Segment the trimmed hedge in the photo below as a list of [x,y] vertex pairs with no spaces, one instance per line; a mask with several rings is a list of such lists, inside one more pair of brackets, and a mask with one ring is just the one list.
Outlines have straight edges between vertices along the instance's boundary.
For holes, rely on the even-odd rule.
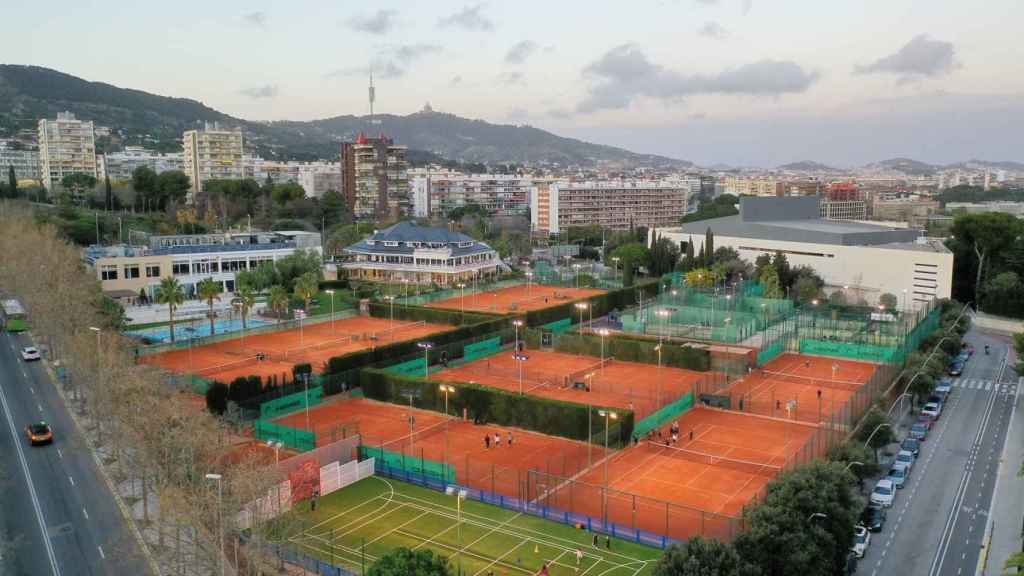
[[463,312],[456,310],[401,304],[392,304],[385,302],[374,301],[369,303],[369,312],[372,317],[390,319],[393,307],[395,320],[412,321],[424,321],[428,323],[448,324],[458,326],[488,322],[505,316],[484,313],[470,312]]
[[[613,357],[617,360],[650,364],[658,364],[658,353],[655,349],[658,342],[624,335],[617,335],[604,338],[604,357]],[[662,348],[661,362],[663,366],[667,366],[705,372],[710,369],[710,353],[707,349],[673,344],[665,342]],[[590,334],[567,333],[555,337],[555,351],[601,357],[601,337]],[[532,345],[539,341],[539,337],[531,335],[527,342]]]
[[[586,316],[600,317],[615,309],[623,309],[637,304],[639,299],[638,295],[642,293],[645,300],[654,296],[659,292],[660,284],[656,278],[628,287],[610,291],[587,299],[592,309]],[[527,327],[534,327],[567,318],[572,318],[573,323],[578,323],[580,317],[579,312],[575,307],[576,301],[553,307],[539,310],[530,311],[525,314],[525,319]]]
[[[591,405],[591,430],[588,435],[588,405],[514,393],[471,383],[447,382],[458,389],[449,398],[449,411],[460,415],[465,407],[470,417],[499,425],[514,426],[542,433],[583,441],[592,436],[595,443],[604,444],[604,420],[597,411],[608,409]],[[394,374],[378,369],[362,369],[360,373],[360,385],[367,398],[408,406],[408,398],[403,392],[414,390],[419,392],[419,398],[414,399],[414,407],[441,412],[444,410],[444,397],[438,390],[439,382]],[[634,427],[634,415],[632,411],[612,409],[620,414],[619,422],[609,429],[609,445],[617,447],[625,446],[629,441]]]

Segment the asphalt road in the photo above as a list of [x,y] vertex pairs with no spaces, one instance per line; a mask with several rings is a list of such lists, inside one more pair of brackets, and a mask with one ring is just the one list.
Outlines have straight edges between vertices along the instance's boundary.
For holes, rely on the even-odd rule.
[[[6,540],[14,543],[4,554],[0,566],[0,574],[71,575],[148,574],[149,569],[90,453],[42,365],[38,362],[26,363],[21,360],[20,348],[31,344],[27,336],[3,333],[0,337],[0,421],[0,453],[4,454],[2,474],[3,488],[0,492],[0,527]],[[55,442],[52,446],[30,447],[24,436],[24,425],[37,420],[47,420],[55,433]]]
[[[873,535],[870,548],[858,567],[858,573],[876,576],[892,574],[917,574],[931,576],[973,574],[977,564],[999,463],[1016,391],[1016,376],[1007,371],[1004,382],[996,382],[1007,347],[1006,341],[973,331],[965,338],[978,349],[962,376],[955,381],[952,393],[939,420],[932,429],[912,470],[909,485],[899,491],[882,532]],[[991,355],[985,356],[983,350],[985,343],[991,345]],[[907,430],[901,426],[900,435]]]

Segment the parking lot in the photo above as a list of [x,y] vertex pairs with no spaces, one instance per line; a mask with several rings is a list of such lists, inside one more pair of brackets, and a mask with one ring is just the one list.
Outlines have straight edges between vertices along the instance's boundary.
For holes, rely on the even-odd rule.
[[[927,432],[901,486],[894,488],[891,505],[885,508],[885,521],[872,536],[858,565],[857,574],[883,575],[887,574],[958,575],[975,573],[992,501],[993,490],[1012,408],[1017,392],[1017,377],[1011,369],[1001,370],[1009,346],[1006,341],[973,331],[965,339],[976,347],[975,355],[965,363],[961,376],[951,379],[950,391],[938,417]],[[900,441],[909,436],[920,414],[903,414],[894,428]],[[895,443],[882,450],[883,477],[896,461],[900,446]],[[871,493],[875,483],[865,482],[864,494]],[[878,494],[872,498],[877,501],[886,500],[886,495]],[[984,355],[984,344],[990,345],[990,355]]]

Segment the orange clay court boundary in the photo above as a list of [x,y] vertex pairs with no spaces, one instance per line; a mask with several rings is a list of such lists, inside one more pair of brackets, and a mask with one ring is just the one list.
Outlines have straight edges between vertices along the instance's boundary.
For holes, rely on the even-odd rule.
[[[733,408],[739,411],[816,423],[825,420],[843,408],[854,394],[855,390],[840,390],[823,386],[816,386],[810,379],[805,383],[787,381],[756,371],[732,384],[728,391],[736,396],[733,401]],[[833,380],[833,367],[836,381],[866,384],[878,368],[875,364],[835,358],[787,353],[774,359],[764,366],[764,370],[820,380]]]
[[478,293],[468,293],[428,303],[427,307],[503,314],[524,312],[543,309],[581,300],[605,293],[605,290],[589,288],[571,288],[532,284],[524,284]]
[[[698,406],[685,413],[677,420],[680,430],[679,439],[667,448],[662,443],[670,438],[668,426],[660,430],[661,436],[623,450],[609,459],[607,473],[609,488],[606,511],[609,521],[628,526],[635,516],[635,527],[682,540],[700,534],[725,540],[731,539],[743,507],[751,502],[786,463],[787,459],[799,451],[817,430],[816,426],[706,408]],[[573,500],[574,512],[600,517],[600,499],[582,498],[578,492]],[[604,466],[596,466],[576,480],[587,485],[604,486]],[[579,492],[579,488],[570,483],[559,488],[549,499],[549,505],[564,509],[569,490]],[[705,455],[722,456],[730,461],[713,463]],[[695,455],[689,456],[675,452],[676,448],[696,451]],[[679,506],[666,508],[665,500]]]
[[[658,404],[660,383],[660,405],[666,404],[689,392],[706,373],[676,368],[629,362],[612,361],[599,368],[600,358],[532,349],[525,352],[529,360],[523,362],[523,392],[531,395],[578,403],[634,410],[637,421],[662,407]],[[430,374],[430,380],[474,383],[515,392],[519,391],[519,368],[511,350]],[[589,371],[578,380],[589,385],[589,390],[572,388],[574,383],[567,380],[568,375],[581,370]]]
[[[275,375],[286,380],[292,380],[292,366],[299,363],[310,363],[315,372],[321,372],[328,359],[377,346],[421,338],[454,329],[452,325],[415,322],[360,316],[313,324],[305,327],[236,338],[209,344],[143,356],[141,361],[178,373],[192,373],[207,379],[221,381],[227,383],[238,377],[256,375],[265,379]],[[261,361],[258,354],[265,356]]]
[[[452,464],[456,469],[456,482],[478,489],[520,498],[521,481],[525,481],[528,470],[552,467],[552,471],[575,473],[603,457],[603,447],[509,427],[490,425],[477,425],[462,419],[449,418],[445,434],[445,416],[440,413],[365,399],[338,399],[309,409],[309,429],[320,430],[336,426],[343,422],[357,422],[363,444],[419,458]],[[301,411],[276,419],[273,423],[306,430],[306,415]],[[485,434],[493,438],[496,433],[501,435],[501,444],[487,446],[484,441]],[[409,414],[415,417],[415,437],[410,441]],[[330,443],[330,438],[323,439],[317,434],[317,445]],[[512,446],[508,447],[508,435],[511,431],[513,438]]]

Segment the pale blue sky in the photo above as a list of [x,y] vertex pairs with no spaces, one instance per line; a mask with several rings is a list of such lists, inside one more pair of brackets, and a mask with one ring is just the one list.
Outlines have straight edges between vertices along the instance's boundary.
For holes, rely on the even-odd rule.
[[527,123],[562,134],[701,162],[768,165],[808,158],[847,166],[901,154],[939,163],[971,158],[1024,160],[1017,138],[1024,132],[1024,78],[1017,41],[1024,3],[1011,0],[977,2],[926,0],[705,0],[418,2],[245,2],[180,0],[172,3],[59,1],[21,2],[4,8],[4,31],[0,56],[5,63],[42,65],[89,79],[166,95],[193,98],[232,115],[252,119],[306,119],[367,112],[365,69],[375,68],[379,111],[407,115],[429,102],[438,110],[496,122]]

